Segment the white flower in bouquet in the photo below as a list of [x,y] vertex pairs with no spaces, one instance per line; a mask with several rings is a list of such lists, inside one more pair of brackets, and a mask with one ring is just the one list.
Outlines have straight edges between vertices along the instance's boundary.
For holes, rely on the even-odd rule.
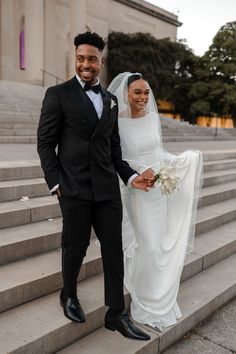
[[167,196],[172,194],[176,189],[179,182],[180,178],[176,176],[176,169],[173,167],[169,167],[165,166],[161,168],[157,174],[155,174],[155,182],[158,187],[160,187],[162,194],[167,195]]

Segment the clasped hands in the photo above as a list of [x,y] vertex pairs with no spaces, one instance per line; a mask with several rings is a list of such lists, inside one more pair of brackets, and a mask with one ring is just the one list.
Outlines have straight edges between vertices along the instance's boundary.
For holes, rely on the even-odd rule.
[[146,170],[138,176],[136,177],[132,180],[131,185],[135,188],[143,190],[147,192],[149,191],[149,189],[154,187],[155,180],[155,176],[154,171],[150,168]]

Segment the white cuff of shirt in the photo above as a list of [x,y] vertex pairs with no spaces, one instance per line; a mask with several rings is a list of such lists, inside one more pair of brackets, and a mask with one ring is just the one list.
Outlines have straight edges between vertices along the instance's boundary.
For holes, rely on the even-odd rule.
[[59,187],[59,184],[55,185],[50,191],[51,193],[55,192]]
[[138,174],[136,173],[132,175],[128,180],[127,185],[131,186],[131,182],[134,181],[132,180],[138,176]]

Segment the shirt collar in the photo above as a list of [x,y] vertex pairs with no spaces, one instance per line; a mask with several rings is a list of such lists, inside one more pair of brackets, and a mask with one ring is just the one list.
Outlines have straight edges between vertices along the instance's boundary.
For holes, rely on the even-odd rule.
[[[76,77],[79,83],[82,87],[83,89],[85,85],[85,82],[82,80],[81,79],[76,72]],[[100,83],[99,78],[98,78],[96,83],[94,85],[90,85],[92,86],[96,85]]]

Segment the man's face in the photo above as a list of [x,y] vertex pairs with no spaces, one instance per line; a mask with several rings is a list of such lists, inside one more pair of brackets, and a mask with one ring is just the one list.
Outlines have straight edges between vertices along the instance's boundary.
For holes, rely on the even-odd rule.
[[87,44],[82,44],[77,47],[77,48],[75,52],[75,66],[76,72],[81,79],[85,82],[87,82],[91,84],[95,84],[97,80],[97,78],[102,68],[104,63],[104,59],[102,56],[102,52],[101,52],[94,46]]

